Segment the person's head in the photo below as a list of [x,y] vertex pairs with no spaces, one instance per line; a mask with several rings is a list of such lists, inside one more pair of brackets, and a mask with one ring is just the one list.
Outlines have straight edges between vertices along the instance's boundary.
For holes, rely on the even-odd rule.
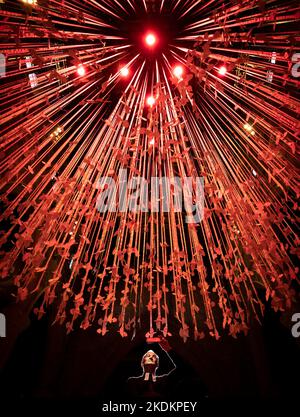
[[154,351],[150,350],[146,352],[142,359],[141,364],[142,367],[145,373],[155,373],[155,372],[159,365],[159,357]]

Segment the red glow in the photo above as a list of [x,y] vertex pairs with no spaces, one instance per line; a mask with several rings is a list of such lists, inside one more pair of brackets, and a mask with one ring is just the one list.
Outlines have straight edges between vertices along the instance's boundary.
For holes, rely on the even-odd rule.
[[129,69],[127,67],[123,67],[120,71],[121,76],[126,78],[127,77],[129,76]]
[[219,68],[219,74],[223,76],[224,75],[227,73],[227,68],[224,66],[223,66]]
[[181,79],[183,75],[184,71],[183,67],[181,65],[177,65],[174,69],[173,72],[174,76],[178,78],[179,79]]
[[85,75],[86,73],[86,71],[83,65],[79,65],[77,69],[77,74],[81,77]]
[[149,33],[145,38],[145,40],[146,44],[150,47],[153,47],[157,42],[157,38],[153,33]]
[[152,107],[155,103],[156,101],[154,97],[153,96],[149,96],[147,99],[147,102],[148,106]]

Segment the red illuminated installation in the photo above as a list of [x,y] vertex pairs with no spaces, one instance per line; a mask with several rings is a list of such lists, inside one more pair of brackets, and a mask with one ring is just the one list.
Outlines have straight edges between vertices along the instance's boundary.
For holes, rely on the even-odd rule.
[[[5,47],[6,74],[1,79],[0,191],[1,195],[0,278],[16,287],[16,300],[40,301],[34,312],[41,318],[51,305],[56,314],[55,321],[65,325],[69,332],[77,325],[84,329],[94,325],[100,335],[117,330],[122,337],[131,336],[146,322],[150,340],[158,330],[167,336],[178,331],[182,339],[212,337],[218,340],[224,332],[234,336],[248,332],[253,319],[260,321],[267,301],[276,312],[289,308],[295,295],[295,283],[299,283],[297,262],[299,239],[296,233],[299,187],[297,164],[297,136],[299,132],[299,73],[296,52],[296,23],[299,19],[292,2],[261,1],[197,2],[162,2],[159,18],[172,15],[180,28],[162,52],[159,47],[163,38],[145,28],[140,31],[135,44],[124,28],[129,22],[154,13],[148,2],[141,2],[142,14],[133,1],[101,2],[69,2],[47,2],[30,9],[19,1],[18,6],[4,4],[0,11]],[[153,177],[171,179],[171,197],[176,192],[176,179],[192,178],[192,188],[200,177],[204,184],[204,219],[200,222],[186,223],[190,207],[180,212],[172,198],[170,211],[164,211],[165,195],[153,195],[159,209],[149,212],[149,201],[139,211],[127,210],[128,204],[110,211],[99,210],[97,203],[103,194],[111,203],[114,197],[104,180],[108,178],[124,191],[124,183],[138,186],[137,177],[149,185]],[[140,196],[132,192],[125,197],[140,204]],[[27,77],[34,72],[34,85]]]

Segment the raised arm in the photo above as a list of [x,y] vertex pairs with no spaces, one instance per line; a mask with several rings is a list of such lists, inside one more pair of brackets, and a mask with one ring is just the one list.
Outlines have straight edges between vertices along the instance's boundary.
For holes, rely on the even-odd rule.
[[172,368],[169,372],[162,375],[159,375],[159,377],[169,376],[172,372],[174,372],[177,367],[170,354],[170,353],[172,350],[172,349],[168,341],[164,337],[160,337],[160,341],[159,344],[161,348],[166,354],[170,360],[171,364],[172,364]]

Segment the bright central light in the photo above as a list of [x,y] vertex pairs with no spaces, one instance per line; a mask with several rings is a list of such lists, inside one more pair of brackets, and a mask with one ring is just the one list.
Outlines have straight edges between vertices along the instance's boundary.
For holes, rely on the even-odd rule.
[[120,74],[124,77],[128,77],[129,73],[129,69],[127,67],[123,67],[120,71]]
[[85,75],[86,73],[86,71],[83,65],[80,64],[77,69],[77,74],[81,77]]
[[184,71],[183,67],[181,65],[177,65],[174,69],[173,72],[176,78],[177,77],[179,79],[181,79],[183,75]]
[[151,33],[147,35],[145,39],[146,44],[151,47],[155,45],[157,41],[157,40],[156,36],[152,33]]
[[153,96],[149,96],[147,99],[147,102],[148,106],[152,107],[155,103],[156,101],[154,97]]
[[221,75],[225,75],[227,72],[227,68],[224,66],[223,66],[219,68],[219,74]]

